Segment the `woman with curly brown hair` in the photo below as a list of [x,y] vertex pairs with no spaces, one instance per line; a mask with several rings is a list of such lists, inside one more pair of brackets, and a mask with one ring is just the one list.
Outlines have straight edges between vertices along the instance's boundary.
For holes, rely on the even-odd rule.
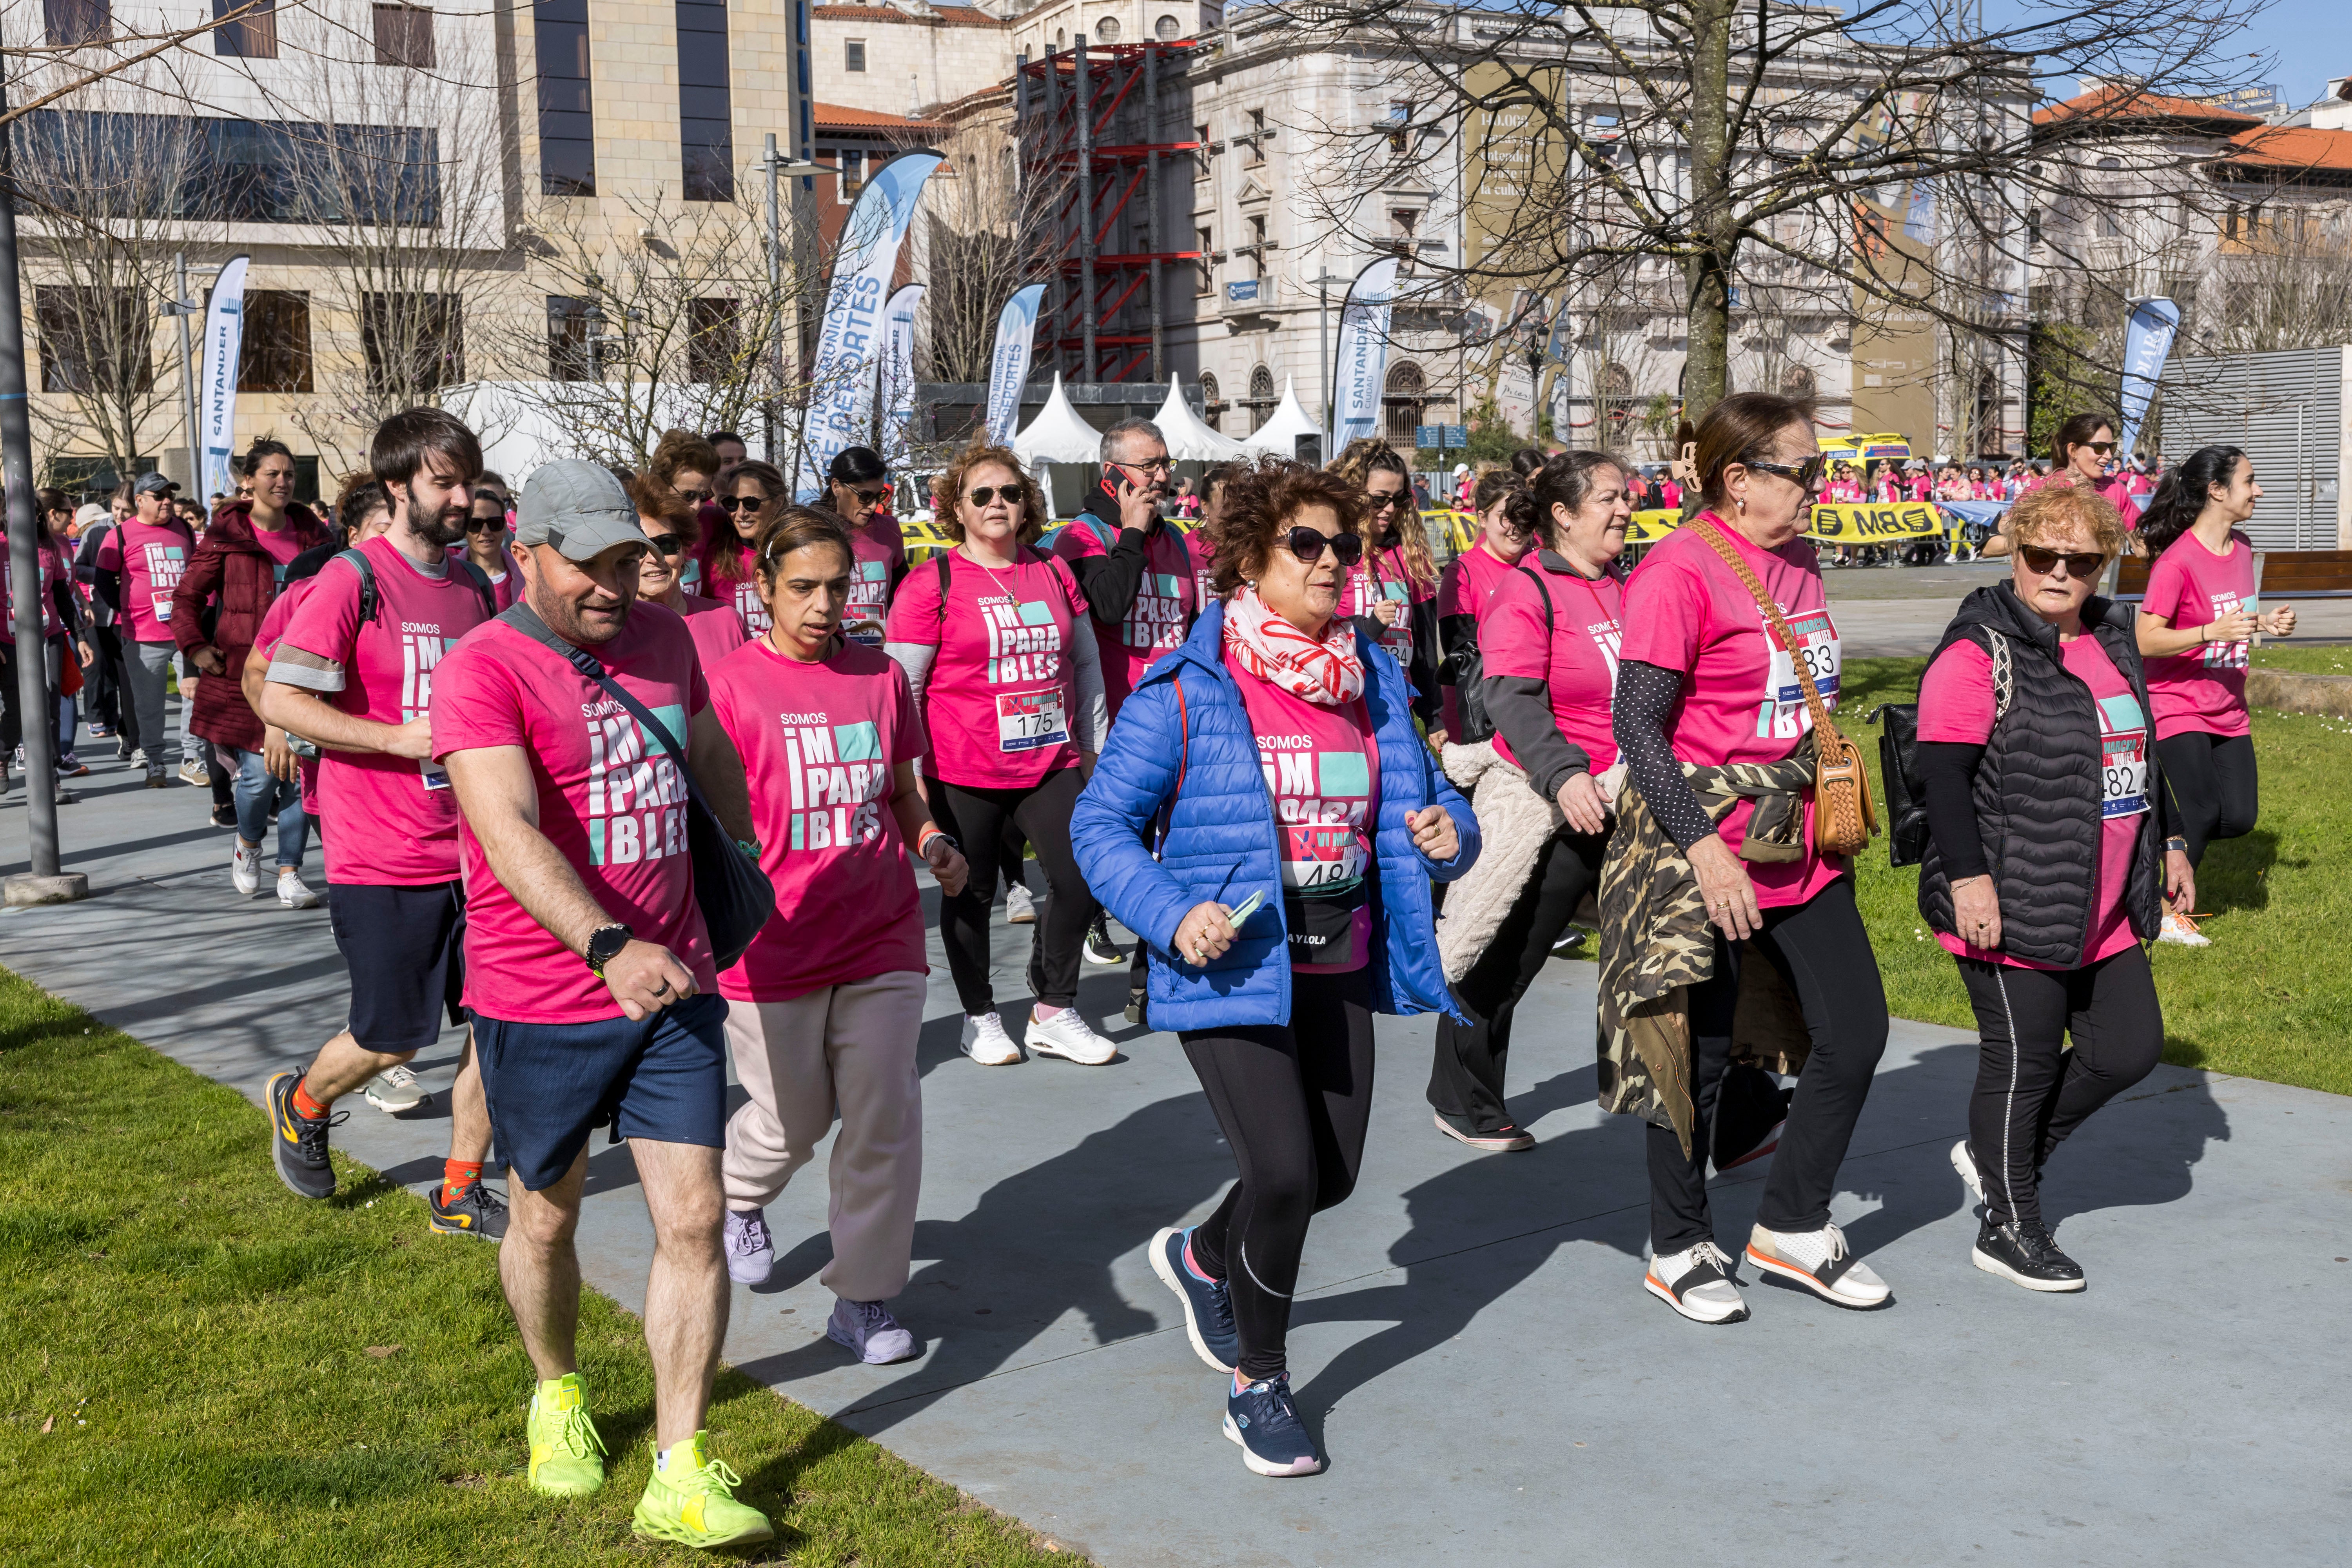
[[1037,498],[1012,452],[977,443],[961,452],[936,481],[938,525],[956,543],[904,579],[889,610],[886,649],[906,669],[930,744],[922,770],[933,818],[971,861],[971,878],[961,892],[940,901],[940,936],[964,1012],[963,1050],[981,1065],[1011,1065],[1023,1057],[997,1014],[991,983],[988,923],[1005,825],[1012,822],[1034,847],[1052,888],[1045,916],[1034,928],[1028,979],[1035,999],[1024,1037],[1028,1049],[1089,1066],[1108,1063],[1117,1052],[1075,1008],[1082,944],[1097,908],[1070,853],[1069,814],[1108,726],[1098,654],[1084,596],[1066,562],[1042,554],[1025,542]]
[[1185,641],[1143,673],[1071,823],[1081,868],[1114,913],[1149,944],[1150,1022],[1177,1031],[1235,1156],[1242,1176],[1201,1226],[1160,1230],[1150,1248],[1153,1268],[1181,1302],[1195,1353],[1231,1378],[1223,1429],[1259,1476],[1316,1474],[1325,1463],[1294,1405],[1286,1371],[1286,1333],[1309,1218],[1349,1196],[1360,1168],[1373,1081],[1373,1015],[1451,1011],[1435,943],[1431,882],[1458,877],[1477,856],[1476,824],[1413,730],[1401,669],[1370,633],[1337,613],[1348,572],[1362,556],[1357,488],[1337,476],[1266,461],[1227,484],[1215,556],[1217,595]]

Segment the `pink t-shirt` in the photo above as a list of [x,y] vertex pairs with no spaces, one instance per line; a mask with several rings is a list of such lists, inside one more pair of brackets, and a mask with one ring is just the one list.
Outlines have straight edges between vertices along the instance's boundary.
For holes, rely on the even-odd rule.
[[[2177,654],[2147,659],[2146,673],[2158,740],[2191,731],[2228,737],[2250,734],[2251,726],[2245,694],[2251,642],[2210,642]],[[2177,539],[2152,565],[2141,610],[2168,620],[2176,630],[2201,626],[2235,609],[2259,614],[2251,540],[2232,529],[2227,554],[2216,556],[2190,532]]]
[[852,640],[878,648],[884,640],[893,581],[906,565],[902,530],[894,516],[877,511],[865,523],[850,530],[854,558],[850,591],[843,619],[844,635]]
[[151,525],[132,518],[114,528],[100,547],[96,567],[121,573],[122,605],[132,641],[171,643],[172,595],[185,574],[194,547],[193,538],[184,523]]
[[685,619],[707,676],[721,660],[751,640],[741,619],[731,604],[693,594],[681,593],[677,612]]
[[[37,592],[44,638],[61,635],[65,626],[58,615],[51,586],[60,581],[71,583],[71,566],[61,542],[55,539],[37,542]],[[16,603],[13,565],[5,536],[0,536],[0,643],[14,646]]]
[[[2099,716],[2103,758],[2103,830],[2091,934],[2082,963],[2092,964],[2134,945],[2137,941],[2123,902],[2143,817],[2149,808],[2147,795],[2148,738],[2147,720],[2127,681],[2094,636],[2087,633],[2060,645],[2066,669],[2088,687]],[[1920,741],[1982,745],[1991,735],[1995,712],[1990,658],[1976,642],[1964,640],[1951,646],[1932,664],[1923,682],[1918,710]],[[2056,968],[1978,948],[1948,932],[1937,936],[1948,952],[1972,959],[2029,968]]]
[[1069,652],[1074,617],[1087,614],[1087,604],[1066,563],[1024,548],[1020,560],[1003,569],[976,563],[961,545],[949,553],[951,588],[943,616],[936,557],[903,580],[889,615],[888,641],[937,647],[926,686],[923,721],[932,747],[926,772],[945,782],[980,788],[1030,788],[1058,769],[1076,766],[1075,678]]
[[[496,606],[501,613],[515,603],[520,593],[520,578],[513,558],[502,542],[499,547],[500,563],[497,569],[481,568],[490,583]],[[453,563],[469,558],[466,544],[450,546],[449,552]],[[461,567],[457,574],[462,578],[466,575]]]
[[[1493,589],[1513,567],[1490,552],[1483,536],[1443,568],[1436,597],[1435,614],[1442,628],[1447,618],[1465,614],[1471,616],[1475,624],[1483,626]],[[1444,728],[1449,735],[1459,731],[1459,699],[1455,689],[1450,685],[1442,688],[1441,700]]]
[[773,623],[758,593],[756,576],[749,546],[737,542],[731,547],[742,574],[732,579],[715,568],[720,554],[730,548],[729,541],[734,538],[731,523],[727,524],[728,535],[712,539],[704,552],[700,584],[687,584],[681,575],[681,584],[685,591],[733,605],[751,638],[762,637]]
[[[315,576],[291,583],[272,601],[257,630],[247,658],[257,659],[266,665],[271,660],[296,606],[316,582]],[[320,810],[317,791],[318,759],[303,757],[297,760],[301,801],[306,813],[316,815]]]
[[831,658],[810,665],[780,655],[763,642],[748,645],[709,671],[711,701],[746,763],[763,868],[775,886],[780,916],[765,928],[738,964],[719,975],[720,993],[733,1000],[778,1001],[893,972],[927,972],[920,896],[890,802],[895,767],[921,756],[926,742],[905,671],[882,650],[846,641]]
[[1407,613],[1381,634],[1381,643],[1409,670],[1412,648],[1411,606],[1431,600],[1433,590],[1410,575],[1402,544],[1368,554],[1350,571],[1342,586],[1338,612],[1340,616],[1373,616],[1375,605],[1384,600],[1407,605]]
[[1204,529],[1196,528],[1184,534],[1186,549],[1192,566],[1198,605],[1202,607],[1216,600],[1217,595],[1213,582],[1214,569],[1214,546]]
[[[356,568],[338,557],[320,570],[280,631],[268,679],[311,691],[341,710],[394,726],[428,712],[441,661],[459,639],[485,619],[483,604],[471,580],[437,556],[438,576],[423,572],[382,534],[359,546],[373,567],[379,599],[375,619],[363,626],[359,620],[362,584]],[[457,878],[457,808],[446,774],[436,762],[322,748],[319,780],[329,884],[424,886]]]
[[286,569],[305,548],[290,525],[290,518],[289,526],[274,531],[254,526],[251,530],[252,537],[273,563],[274,586],[283,589]]
[[[1826,707],[1836,706],[1842,661],[1839,636],[1828,607],[1813,547],[1801,538],[1769,553],[1727,527],[1721,529],[1774,598],[1800,646],[1795,651],[1780,647],[1759,605],[1699,531],[1711,524],[1696,521],[1651,548],[1624,588],[1622,658],[1685,672],[1682,693],[1668,721],[1666,739],[1677,759],[1702,765],[1777,762],[1788,757],[1813,722],[1793,662],[1802,657]],[[1805,803],[1804,853],[1798,860],[1748,865],[1761,908],[1807,902],[1845,869],[1845,857],[1819,857],[1812,849],[1811,799]],[[1742,843],[1754,804],[1742,799],[1718,825],[1725,844],[1736,851]]]
[[[528,753],[537,791],[539,826],[609,918],[674,953],[707,992],[717,985],[711,950],[694,889],[688,836],[690,800],[685,779],[664,748],[620,704],[552,650],[499,621],[449,653],[433,686],[432,709],[436,760],[467,750],[519,746]],[[571,1025],[620,1017],[623,1012],[604,982],[533,918],[497,879],[468,825],[462,837],[467,907],[465,1005],[498,1020]],[[660,605],[639,601],[618,637],[593,650],[613,679],[645,706],[684,747],[691,717],[709,704],[709,689],[681,618]]]
[[[2122,476],[2111,476],[2095,487],[2096,491],[2116,507],[2127,530],[2136,530],[2143,511]],[[2020,494],[2053,485],[2072,485],[2075,480],[2069,470],[2058,470],[2025,481],[2020,489]]]
[[[1307,701],[1244,670],[1228,653],[1225,665],[1243,695],[1282,839],[1281,884],[1286,893],[1317,897],[1344,894],[1360,887],[1373,856],[1374,808],[1379,784],[1378,752],[1361,699],[1333,708]],[[1370,910],[1368,899],[1355,912],[1352,958],[1345,963],[1295,963],[1299,973],[1349,973],[1369,963]]]
[[[1479,638],[1485,674],[1489,678],[1507,676],[1545,681],[1556,724],[1563,737],[1590,755],[1594,774],[1610,768],[1618,757],[1612,724],[1612,710],[1622,632],[1623,588],[1613,574],[1592,583],[1573,573],[1552,571],[1537,552],[1518,569],[1506,572],[1489,604]],[[1521,765],[1498,731],[1493,741],[1498,755],[1515,766]],[[1541,571],[1552,608],[1549,618],[1531,571]]]
[[[1181,644],[1201,605],[1196,565],[1183,533],[1165,522],[1146,536],[1146,569],[1126,616],[1117,626],[1097,621],[1108,708],[1113,716],[1151,664],[1162,654]],[[1109,553],[1091,522],[1083,518],[1062,529],[1054,544],[1054,555],[1066,562]]]

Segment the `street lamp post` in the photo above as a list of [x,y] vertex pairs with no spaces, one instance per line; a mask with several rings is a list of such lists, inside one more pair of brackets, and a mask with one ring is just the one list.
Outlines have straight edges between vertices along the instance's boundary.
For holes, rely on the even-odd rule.
[[1318,300],[1318,359],[1322,416],[1320,422],[1324,434],[1324,458],[1327,462],[1336,458],[1336,433],[1332,391],[1329,331],[1328,318],[1328,289],[1333,284],[1350,285],[1353,280],[1345,276],[1333,274],[1326,268],[1318,276],[1302,280],[1317,287]]

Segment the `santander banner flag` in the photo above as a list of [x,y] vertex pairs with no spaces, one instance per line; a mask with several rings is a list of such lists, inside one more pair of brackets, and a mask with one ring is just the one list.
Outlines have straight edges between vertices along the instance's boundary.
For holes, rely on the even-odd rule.
[[232,468],[235,453],[235,405],[241,345],[242,310],[248,257],[241,255],[229,259],[218,274],[206,311],[202,337],[198,441],[200,448],[195,498],[209,507],[209,498],[216,494],[236,495]]
[[989,441],[999,446],[1009,445],[1017,429],[1021,392],[1031,368],[1034,328],[1046,285],[1032,284],[1016,290],[1001,311],[992,356],[986,419]]
[[1350,440],[1376,434],[1381,424],[1381,402],[1391,315],[1392,295],[1400,261],[1391,256],[1370,263],[1357,276],[1341,311],[1332,402],[1333,442],[1331,457],[1343,450]]

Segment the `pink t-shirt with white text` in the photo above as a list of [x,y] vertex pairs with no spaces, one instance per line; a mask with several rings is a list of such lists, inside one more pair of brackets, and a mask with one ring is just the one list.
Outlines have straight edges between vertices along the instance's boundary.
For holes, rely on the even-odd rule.
[[[1616,763],[1617,748],[1612,726],[1612,708],[1622,636],[1623,586],[1612,574],[1592,583],[1571,572],[1553,571],[1536,552],[1520,567],[1507,573],[1494,593],[1479,634],[1484,672],[1489,678],[1507,676],[1545,681],[1556,726],[1566,740],[1586,752],[1596,775]],[[1498,731],[1493,740],[1497,754],[1514,766],[1521,765]],[[1544,591],[1549,593],[1551,614],[1546,617],[1543,596],[1530,573],[1541,570]]]
[[[429,712],[440,662],[456,643],[485,619],[483,604],[471,580],[438,556],[439,575],[427,574],[404,556],[385,534],[360,545],[373,566],[379,594],[376,616],[363,626],[359,617],[362,584],[354,565],[331,559],[292,612],[272,653],[268,679],[310,691],[341,711],[393,726]],[[435,761],[322,748],[319,782],[329,884],[425,886],[457,878],[457,808],[445,773]]]
[[681,593],[677,613],[684,618],[707,676],[719,663],[751,639],[740,616],[731,604],[689,593]]
[[1339,616],[1375,616],[1374,605],[1385,601],[1404,605],[1406,613],[1382,632],[1381,641],[1409,672],[1412,648],[1412,606],[1431,600],[1434,590],[1410,574],[1402,544],[1365,555],[1343,581],[1338,610]]
[[877,511],[863,524],[850,529],[853,555],[852,580],[842,625],[845,637],[879,649],[884,640],[894,581],[905,568],[906,559],[902,531],[894,515]]
[[[61,635],[64,629],[52,590],[57,582],[72,583],[71,565],[62,544],[55,539],[37,542],[37,592],[44,638]],[[12,559],[5,537],[0,537],[0,643],[13,646],[15,639],[16,600]]]
[[[2101,731],[2103,830],[2090,938],[2084,948],[2084,965],[2096,963],[2136,944],[2124,901],[2143,818],[2147,812],[2148,725],[2137,699],[2096,637],[2086,633],[2060,645],[2066,669],[2087,686],[2098,714]],[[1924,679],[1918,710],[1920,741],[1979,745],[1989,741],[1996,716],[1990,657],[1972,640],[1955,643],[1936,658]],[[1969,945],[1953,934],[1938,932],[1937,940],[1948,952],[1971,959],[2028,968],[2056,968]]]
[[[690,798],[685,778],[664,747],[622,705],[551,649],[500,621],[448,654],[431,693],[436,760],[464,751],[519,746],[528,755],[537,795],[538,826],[611,920],[628,925],[637,939],[668,948],[707,992],[716,986],[712,951],[695,895],[688,837]],[[469,824],[461,837],[467,907],[465,1005],[498,1020],[571,1025],[621,1017],[622,1010],[603,981],[532,917],[494,875]],[[610,678],[639,701],[685,748],[691,719],[709,703],[709,690],[688,633],[679,616],[656,603],[638,601],[618,637],[593,649]]]
[[[1787,758],[1813,723],[1794,664],[1801,658],[1827,709],[1836,708],[1843,655],[1811,545],[1800,538],[1774,552],[1763,551],[1729,528],[1721,528],[1781,610],[1799,647],[1784,648],[1752,595],[1699,531],[1711,523],[1696,520],[1649,549],[1624,588],[1622,658],[1684,672],[1683,689],[1666,724],[1666,740],[1677,759],[1701,765],[1776,762]],[[1845,857],[1819,857],[1812,848],[1811,798],[1804,807],[1803,854],[1798,860],[1748,865],[1760,908],[1803,904],[1844,871]],[[1742,845],[1754,804],[1742,799],[1717,826],[1725,843],[1735,851]]]
[[172,595],[185,574],[194,548],[194,540],[183,523],[151,525],[131,518],[113,529],[101,545],[95,566],[121,574],[122,606],[132,641],[172,643]]
[[[1280,878],[1284,893],[1312,898],[1344,894],[1360,888],[1373,858],[1379,778],[1378,752],[1361,699],[1334,708],[1307,701],[1245,670],[1228,654],[1225,666],[1241,691],[1256,741],[1265,784],[1273,799],[1281,843]],[[1355,937],[1349,963],[1296,964],[1298,973],[1349,973],[1369,963],[1370,900],[1354,913]]]
[[[726,536],[708,541],[702,554],[701,581],[698,584],[680,583],[685,591],[733,605],[751,638],[762,637],[773,623],[758,593],[756,575],[750,547],[735,537],[731,521]],[[741,575],[730,578],[718,567],[730,549]]]
[[[1162,654],[1181,644],[1201,604],[1195,561],[1181,531],[1164,522],[1146,536],[1146,569],[1126,616],[1116,626],[1097,621],[1097,629],[1108,709],[1112,717],[1150,665]],[[1067,561],[1107,555],[1109,552],[1087,520],[1082,518],[1062,530],[1053,545],[1055,557]]]
[[[1447,618],[1468,614],[1475,625],[1483,626],[1492,592],[1512,567],[1489,550],[1483,536],[1443,568],[1436,597],[1435,613],[1442,629]],[[1459,730],[1459,706],[1456,689],[1451,684],[1444,688],[1441,696],[1444,728],[1449,735]]]
[[718,983],[722,994],[736,1001],[778,1001],[893,972],[927,973],[920,895],[890,803],[896,766],[920,757],[926,742],[904,669],[881,650],[846,640],[833,657],[814,665],[790,659],[762,642],[748,645],[709,671],[711,702],[746,764],[763,868],[775,887],[779,914]]
[[[2147,658],[2145,670],[2158,740],[2191,731],[2228,737],[2250,734],[2252,727],[2245,696],[2251,642],[2242,640],[2202,644],[2178,654]],[[2250,538],[2232,529],[2227,554],[2216,556],[2191,532],[2181,535],[2160,555],[2150,570],[2141,610],[2167,620],[2177,630],[2202,626],[2234,610],[2260,614]]]
[[1019,561],[995,569],[972,561],[960,546],[949,553],[951,590],[942,616],[937,556],[903,580],[889,614],[888,641],[933,646],[939,650],[925,684],[923,723],[932,747],[924,771],[944,782],[979,788],[1026,788],[1079,760],[1075,737],[1076,698],[1070,645],[1074,618],[1087,613],[1086,602],[1066,563],[1024,548]]

